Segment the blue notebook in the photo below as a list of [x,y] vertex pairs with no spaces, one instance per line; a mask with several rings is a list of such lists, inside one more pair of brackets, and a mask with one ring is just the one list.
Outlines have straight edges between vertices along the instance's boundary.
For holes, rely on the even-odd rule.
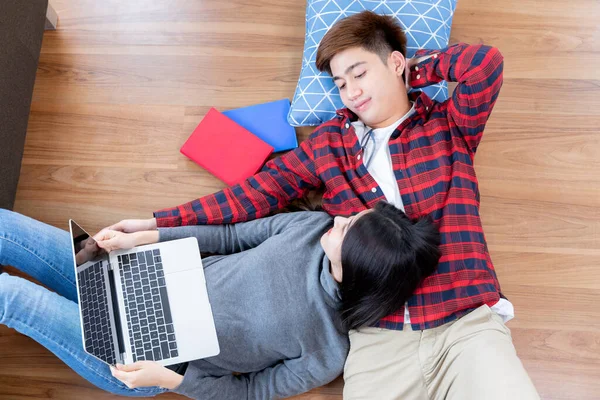
[[283,99],[277,101],[254,105],[222,112],[226,116],[252,133],[274,148],[274,152],[278,152],[292,149],[297,147],[298,145],[295,129],[287,121],[287,115],[290,109],[290,103],[288,99]]

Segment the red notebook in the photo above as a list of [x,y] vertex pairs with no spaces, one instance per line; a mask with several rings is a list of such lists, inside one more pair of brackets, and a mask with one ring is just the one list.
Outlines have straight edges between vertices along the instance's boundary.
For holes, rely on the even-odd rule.
[[189,138],[181,148],[181,153],[194,161],[214,175],[229,185],[234,185],[240,183],[257,172],[262,166],[273,150],[271,146],[212,107]]

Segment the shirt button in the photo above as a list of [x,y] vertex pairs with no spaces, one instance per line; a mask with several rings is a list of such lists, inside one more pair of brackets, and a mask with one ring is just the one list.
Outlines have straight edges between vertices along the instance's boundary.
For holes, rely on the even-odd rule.
[[438,54],[434,54],[433,57],[436,58],[438,57]]
[[426,111],[430,110],[428,109],[430,108],[426,107]]
[[374,194],[377,190],[377,188],[372,188],[371,190]]
[[419,73],[416,77],[416,79],[420,79],[420,75]]
[[417,65],[415,68],[415,71],[419,71],[419,67]]
[[357,160],[360,160],[361,159],[361,155],[360,154],[357,156]]
[[346,129],[349,129],[350,125],[349,123],[346,123],[345,126]]

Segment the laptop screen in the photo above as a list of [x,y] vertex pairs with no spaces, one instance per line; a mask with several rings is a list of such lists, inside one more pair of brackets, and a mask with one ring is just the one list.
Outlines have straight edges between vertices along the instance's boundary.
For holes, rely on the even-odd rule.
[[71,224],[72,237],[74,248],[76,265],[78,267],[88,262],[97,262],[103,260],[107,260],[107,254],[105,250],[100,248],[92,237],[73,221]]
[[99,247],[94,239],[71,219],[70,223],[73,245],[73,256],[75,261],[79,296],[79,305],[81,317],[84,346],[86,352],[109,364],[113,364],[117,361],[116,354],[117,333],[113,321],[113,303],[114,285],[112,281],[112,273],[108,269],[108,253]]

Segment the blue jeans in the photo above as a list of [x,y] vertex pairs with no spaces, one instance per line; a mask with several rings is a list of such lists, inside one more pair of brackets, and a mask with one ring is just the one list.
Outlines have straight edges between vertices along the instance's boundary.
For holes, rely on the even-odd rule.
[[101,389],[115,394],[134,397],[153,396],[168,391],[159,387],[151,387],[130,389],[111,375],[108,365],[87,354],[83,348],[72,254],[69,233],[11,211],[0,209],[0,265],[10,265],[15,267],[49,287],[52,291],[23,279],[0,272],[0,323],[14,329],[38,342],[51,351],[82,377]]

